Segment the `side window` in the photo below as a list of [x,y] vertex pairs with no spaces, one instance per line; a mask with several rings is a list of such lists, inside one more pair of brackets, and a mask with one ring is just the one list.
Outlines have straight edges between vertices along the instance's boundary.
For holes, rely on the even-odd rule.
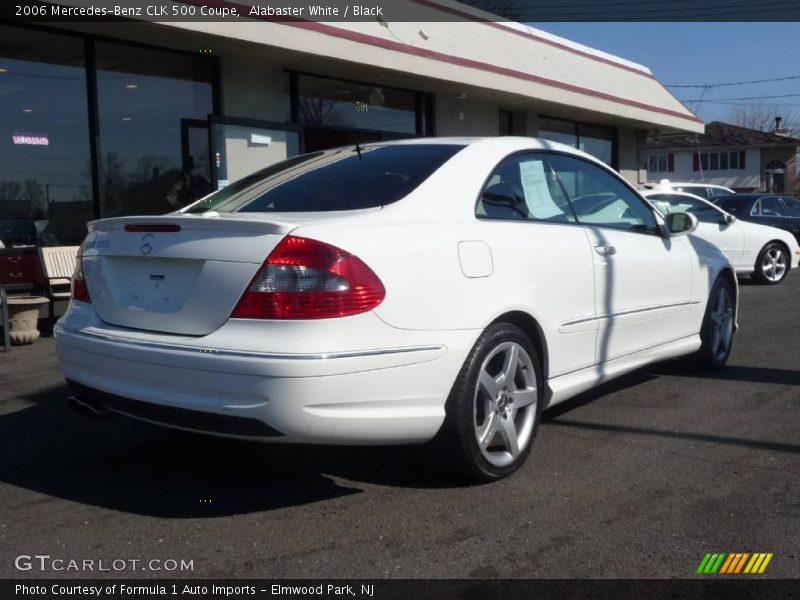
[[711,223],[719,223],[722,215],[719,211],[708,204],[696,199],[688,198],[680,198],[677,202],[673,203],[673,212],[686,212],[695,215],[700,222]]
[[788,216],[794,218],[800,218],[800,202],[794,199],[788,198],[782,198],[783,202],[785,206]]
[[658,195],[648,195],[648,199],[664,215],[671,213],[684,212],[694,214],[700,222],[713,223],[718,223],[722,215],[718,210],[701,200],[688,197],[675,195],[660,194]]
[[787,216],[780,198],[776,197],[766,197],[761,199],[761,215],[768,217],[783,217]]
[[510,156],[499,164],[492,173],[479,199],[476,213],[479,218],[506,220],[546,221],[550,222],[575,223],[576,219],[568,200],[549,164],[547,155],[535,153]]
[[657,232],[657,224],[651,208],[617,177],[588,161],[563,155],[553,155],[550,159],[551,165],[570,198],[571,203],[580,223],[590,225],[636,231]]
[[699,197],[707,199],[711,197],[710,189],[704,186],[685,186],[677,189],[681,191],[699,196]]

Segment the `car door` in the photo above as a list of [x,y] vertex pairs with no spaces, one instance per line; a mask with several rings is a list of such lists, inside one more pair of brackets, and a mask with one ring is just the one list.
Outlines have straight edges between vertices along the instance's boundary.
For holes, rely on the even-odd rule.
[[789,218],[786,207],[778,196],[764,196],[757,201],[754,205],[751,214],[754,222],[780,228],[791,232],[792,220]]
[[781,199],[785,207],[788,218],[789,231],[793,234],[800,244],[800,202],[796,199],[788,197],[782,197]]
[[582,158],[560,155],[553,158],[552,164],[592,245],[595,280],[595,307],[598,317],[597,362],[601,363],[686,336],[692,289],[692,268],[689,237],[664,237],[660,232],[653,209],[613,172]]
[[592,249],[548,163],[549,155],[541,152],[525,152],[511,155],[498,164],[485,184],[476,207],[476,217],[485,223],[481,234],[491,248],[494,264],[493,278],[504,283],[497,290],[498,301],[512,301],[521,297],[542,328],[548,344],[549,377],[554,377],[594,365],[597,328]]

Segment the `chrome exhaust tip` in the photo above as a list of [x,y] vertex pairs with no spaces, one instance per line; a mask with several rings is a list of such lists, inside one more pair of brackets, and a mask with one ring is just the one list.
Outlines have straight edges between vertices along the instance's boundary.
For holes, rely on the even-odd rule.
[[79,413],[92,418],[98,419],[111,416],[112,412],[97,403],[86,396],[73,395],[68,397],[66,401],[69,407]]

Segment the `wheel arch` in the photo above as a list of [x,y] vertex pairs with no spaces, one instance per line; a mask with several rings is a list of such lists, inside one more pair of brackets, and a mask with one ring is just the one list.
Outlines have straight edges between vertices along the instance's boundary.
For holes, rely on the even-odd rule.
[[735,272],[733,268],[729,266],[725,266],[718,274],[717,279],[725,279],[731,286],[735,293],[734,304],[735,309],[734,312],[734,329],[739,330],[738,318],[739,306],[739,287]]
[[765,248],[771,244],[778,244],[783,248],[786,253],[787,257],[787,266],[786,268],[787,272],[791,270],[792,266],[792,255],[791,250],[785,241],[780,239],[773,239],[765,244],[762,249],[759,253],[759,257],[761,252]]
[[734,270],[730,267],[726,266],[718,273],[718,278],[722,278],[727,280],[734,288],[734,290],[737,290],[737,297],[738,295],[738,282],[735,275]]
[[534,317],[525,311],[518,310],[514,310],[502,314],[495,318],[489,325],[500,322],[510,323],[515,325],[521,329],[530,339],[541,361],[542,375],[544,381],[548,381],[549,367],[549,359],[547,345],[545,336],[540,324]]

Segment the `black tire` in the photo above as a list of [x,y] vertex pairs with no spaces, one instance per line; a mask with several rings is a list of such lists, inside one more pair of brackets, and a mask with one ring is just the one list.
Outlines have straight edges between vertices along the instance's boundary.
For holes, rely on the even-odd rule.
[[[736,305],[737,300],[734,286],[727,278],[719,277],[710,292],[700,333],[702,343],[701,347],[693,357],[695,366],[705,370],[715,370],[724,367],[731,353],[735,325]],[[720,294],[727,296],[728,305],[726,318],[723,325],[717,318],[719,309]],[[718,335],[724,335],[727,339],[722,348]]]
[[[530,452],[541,417],[543,393],[543,382],[541,362],[534,346],[526,334],[517,326],[507,323],[496,323],[489,326],[478,339],[467,358],[454,384],[447,401],[445,421],[433,444],[438,460],[472,482],[491,482],[508,476],[522,465]],[[517,367],[512,367],[515,373],[510,384],[502,374],[504,366],[511,364],[515,344],[517,348]],[[479,379],[484,370],[493,378],[495,387],[484,377],[479,387]],[[507,440],[517,435],[517,455],[511,450],[512,446]],[[490,399],[489,388],[497,392],[495,402]],[[485,432],[483,446],[479,441],[481,430]],[[499,363],[500,371],[494,377],[494,371]],[[504,381],[505,388],[498,384],[498,380]],[[509,432],[512,425],[515,433]]]
[[757,258],[753,275],[753,279],[757,282],[764,285],[776,285],[780,283],[784,280],[790,269],[791,259],[788,248],[779,242],[770,242],[762,249]]

